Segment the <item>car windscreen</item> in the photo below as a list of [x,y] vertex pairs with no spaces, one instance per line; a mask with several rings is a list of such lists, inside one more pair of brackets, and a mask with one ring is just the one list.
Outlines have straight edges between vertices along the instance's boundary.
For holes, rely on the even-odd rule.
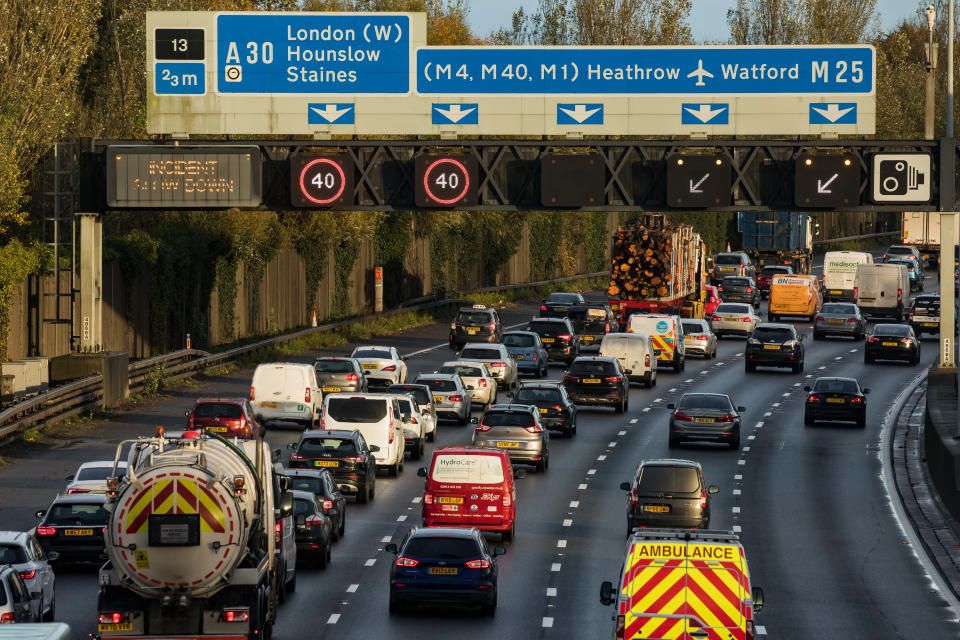
[[676,411],[699,409],[720,410],[727,411],[731,409],[730,402],[726,396],[710,394],[687,394],[680,399],[676,406]]
[[501,359],[502,355],[499,350],[486,348],[467,348],[460,352],[459,357],[466,360],[488,360]]
[[556,389],[540,388],[521,388],[516,394],[514,399],[517,403],[536,402],[561,402],[561,397],[560,391]]
[[493,484],[501,484],[504,480],[503,466],[499,456],[484,454],[450,454],[437,454],[431,473],[432,480],[442,483]]
[[714,264],[731,265],[740,265],[742,261],[741,257],[737,255],[725,254],[720,254],[714,257]]
[[52,506],[45,520],[45,524],[54,526],[103,525],[107,524],[108,513],[101,504],[80,503],[66,504],[61,503]]
[[105,480],[112,475],[112,466],[99,466],[97,467],[87,467],[79,470],[75,477],[75,481],[90,481]]
[[398,403],[399,408],[404,421],[409,422],[412,415],[413,409],[410,400],[399,400]]
[[535,321],[530,323],[529,329],[541,335],[557,335],[566,331],[566,327],[563,323],[557,322],[549,322]]
[[197,404],[194,408],[193,415],[196,418],[209,418],[218,417],[238,419],[243,417],[243,409],[239,404],[231,403],[210,402]]
[[915,270],[916,266],[915,263],[909,260],[899,259],[889,260],[888,259],[887,264],[902,265],[908,268],[908,270]]
[[568,317],[576,332],[604,333],[608,330],[607,321],[607,316],[605,308],[595,308],[588,307],[574,309],[569,312]]
[[788,328],[764,327],[757,327],[750,338],[765,342],[777,342],[781,343],[795,339],[793,334]]
[[820,379],[816,381],[812,391],[824,393],[841,393],[854,394],[859,392],[859,385],[855,380],[833,379]]
[[348,360],[319,360],[314,363],[315,370],[319,373],[348,373],[355,372],[355,366],[353,362]]
[[474,326],[475,325],[481,325],[490,323],[492,319],[489,313],[483,312],[460,312],[457,317],[456,322],[462,324]]
[[434,537],[416,537],[409,540],[402,551],[403,555],[413,557],[431,558],[455,560],[476,558],[482,555],[481,551],[477,542],[471,539]]
[[294,506],[293,513],[295,517],[300,517],[314,515],[315,511],[315,506],[312,501],[300,498],[294,500]]
[[530,413],[522,412],[516,412],[512,413],[491,411],[485,414],[481,419],[480,424],[485,426],[496,427],[504,426],[509,427],[527,427],[535,425],[535,419]]
[[686,466],[647,465],[642,468],[637,485],[638,493],[689,493],[698,491],[700,487],[699,477],[695,468]]
[[892,325],[877,325],[874,330],[874,335],[880,336],[883,335],[901,337],[909,337],[909,330],[906,326]]
[[940,307],[940,300],[935,298],[916,298],[914,301],[914,307],[919,309],[921,308],[927,311],[939,312]]
[[389,350],[379,349],[358,349],[353,352],[351,357],[355,358],[372,359],[393,359],[391,352]]
[[723,303],[716,308],[715,313],[744,314],[749,313],[749,309],[748,305]]
[[728,277],[723,280],[722,285],[725,287],[747,287],[751,286],[750,279],[746,278],[732,278]]
[[437,379],[418,379],[418,383],[427,385],[432,391],[439,392],[449,392],[458,390],[455,382],[451,380]]
[[887,254],[894,255],[913,255],[913,251],[910,247],[894,246],[890,246],[886,252]]
[[849,304],[827,303],[822,306],[820,312],[822,314],[854,315],[857,311],[857,307],[853,304]]
[[420,387],[408,387],[401,385],[391,385],[386,391],[390,393],[401,393],[411,395],[415,398],[418,404],[422,406],[430,403],[431,399],[427,390]]
[[482,377],[485,375],[483,370],[477,367],[460,365],[445,365],[440,368],[440,373],[453,374],[468,377]]
[[316,457],[325,454],[341,457],[353,456],[357,454],[357,449],[356,444],[352,439],[332,438],[309,438],[302,441],[298,450],[298,454],[304,457]]
[[595,376],[614,375],[616,372],[613,363],[598,361],[575,361],[570,367],[568,371],[568,375],[579,376]]
[[766,275],[783,274],[792,274],[792,268],[783,267],[775,266],[766,266],[762,268],[761,273]]
[[516,334],[506,334],[503,336],[502,343],[508,347],[527,348],[535,346],[535,339],[532,335]]
[[387,413],[387,402],[381,398],[347,397],[330,396],[326,409],[326,415],[339,422],[375,423],[383,420]]
[[29,560],[23,548],[18,545],[0,543],[0,565],[15,564],[27,563]]
[[324,486],[322,480],[317,477],[290,477],[290,489],[307,491],[319,495],[323,495],[324,491]]
[[577,294],[564,293],[560,292],[550,293],[547,299],[547,302],[555,304],[566,304],[570,305],[579,303],[580,299]]
[[707,330],[703,325],[698,322],[681,322],[684,335],[705,333]]

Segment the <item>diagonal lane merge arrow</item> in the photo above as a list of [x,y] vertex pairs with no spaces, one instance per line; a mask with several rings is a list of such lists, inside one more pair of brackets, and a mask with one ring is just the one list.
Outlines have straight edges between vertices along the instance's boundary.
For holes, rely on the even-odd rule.
[[703,193],[703,189],[700,189],[701,185],[705,182],[710,175],[708,171],[695,185],[693,179],[690,179],[690,193]]
[[822,181],[818,178],[817,185],[817,192],[823,194],[832,193],[832,191],[827,188],[834,180],[838,178],[839,174],[835,172],[826,182],[822,183]]

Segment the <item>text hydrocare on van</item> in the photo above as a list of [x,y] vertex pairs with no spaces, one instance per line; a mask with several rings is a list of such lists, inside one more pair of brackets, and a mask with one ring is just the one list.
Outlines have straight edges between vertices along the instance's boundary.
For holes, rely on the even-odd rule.
[[775,322],[782,316],[802,316],[812,321],[821,305],[821,299],[819,285],[815,276],[807,275],[794,275],[790,276],[776,276],[771,279],[768,312],[770,321]]
[[859,264],[873,264],[873,256],[867,252],[847,251],[833,251],[825,253],[823,267],[823,284],[824,290],[823,295],[824,301],[854,301],[854,291],[856,271]]
[[752,588],[743,546],[736,535],[730,532],[709,530],[635,529],[627,543],[626,554],[619,583],[605,582],[601,585],[601,604],[617,606],[614,622],[614,639],[621,640],[657,639],[700,640],[752,640],[754,636],[755,615],[764,606],[762,589]]
[[680,317],[676,315],[656,314],[634,314],[627,321],[627,333],[635,333],[647,335],[654,349],[659,349],[658,364],[672,367],[677,373],[685,368],[685,356],[684,339]]

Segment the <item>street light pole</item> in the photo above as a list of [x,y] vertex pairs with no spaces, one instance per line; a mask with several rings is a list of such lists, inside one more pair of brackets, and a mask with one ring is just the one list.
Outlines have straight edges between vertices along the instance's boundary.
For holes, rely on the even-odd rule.
[[926,86],[925,140],[934,140],[935,100],[935,73],[937,62],[937,46],[934,41],[935,7],[931,3],[926,10],[928,22],[928,42],[926,46],[926,69],[927,73]]
[[955,23],[954,6],[955,0],[948,0],[949,4],[948,19],[949,23],[948,28],[947,59],[947,85],[946,108],[946,137],[952,139],[954,134],[954,56]]

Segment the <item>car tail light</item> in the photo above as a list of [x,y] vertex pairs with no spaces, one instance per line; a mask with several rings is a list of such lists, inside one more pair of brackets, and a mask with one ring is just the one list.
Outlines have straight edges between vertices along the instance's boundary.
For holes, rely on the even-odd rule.
[[419,424],[419,423],[416,417],[412,416],[411,417],[410,421],[412,425],[413,424]]
[[34,578],[36,574],[36,569],[32,569],[28,571],[20,571],[19,574],[20,578],[24,580],[29,580]]
[[290,456],[290,460],[303,460],[304,458],[305,457],[297,454],[291,454]]
[[564,409],[563,408],[561,405],[555,405],[551,407],[550,408],[555,411],[560,412]]
[[847,322],[854,323],[858,321],[858,318],[854,317],[851,317],[847,319]]
[[735,420],[735,416],[731,414],[726,415],[722,416],[716,418],[716,421],[719,422],[727,423],[732,422]]
[[821,401],[820,397],[816,395],[812,395],[808,396],[807,401],[810,402],[817,403]]
[[473,569],[490,569],[490,563],[487,559],[479,559],[474,560],[465,562],[465,567]]
[[632,326],[631,326],[628,324],[626,333],[633,333],[633,331]]
[[851,404],[863,404],[863,398],[859,397],[855,397],[851,399]]
[[456,328],[456,322],[454,321],[452,321],[450,327],[451,330],[455,330]]
[[538,361],[538,355],[535,351],[535,353],[533,353],[532,358],[533,361]]
[[620,382],[622,381],[622,377],[618,375],[616,376],[608,376],[603,379],[607,382]]
[[578,381],[578,377],[573,375],[564,375],[563,380],[563,382],[574,382]]
[[226,623],[239,622],[249,622],[249,609],[245,608],[232,608],[230,609],[223,609],[221,612],[221,621]]
[[420,563],[418,560],[402,556],[401,556],[396,559],[395,564],[398,567],[417,567]]
[[637,492],[636,489],[632,489],[629,493],[629,499],[631,504],[634,505],[638,504],[639,500],[639,497]]
[[704,335],[695,336],[698,341],[706,341],[708,340],[708,336]]
[[902,338],[902,343],[906,346],[910,346],[913,344],[913,340],[909,338],[904,338],[903,340]]
[[0,615],[0,624],[11,623],[15,623],[14,614],[11,612],[5,612]]
[[478,385],[483,388],[487,388],[487,382],[485,378],[482,378],[478,380]]
[[558,338],[564,341],[570,341],[573,337],[569,334],[561,334],[557,336],[559,337]]
[[624,640],[625,636],[625,614],[619,614],[616,619],[615,636],[615,640]]
[[192,413],[191,413],[188,419],[188,428],[193,428],[194,426],[194,417]]
[[506,363],[504,362],[495,362],[490,365],[493,367],[501,368],[506,367]]
[[279,547],[282,543],[282,521],[277,521],[275,524],[275,545]]
[[724,292],[722,291],[724,290],[722,285],[721,285],[717,287],[720,292]]
[[651,362],[650,355],[648,352],[646,355],[645,353],[645,367],[649,368],[651,366]]
[[485,432],[490,430],[492,426],[488,425],[485,425],[481,423],[475,429],[476,432]]
[[98,616],[98,622],[101,624],[118,624],[128,622],[128,614],[125,612],[111,612],[109,613],[100,613]]
[[358,464],[363,464],[367,459],[359,455],[354,457],[348,457],[344,458],[344,462],[350,462]]
[[707,504],[707,493],[705,492],[701,492],[700,496],[699,505],[701,509],[702,509],[706,508]]
[[874,335],[867,340],[867,342],[874,343],[879,342],[880,339]]
[[748,322],[748,323],[752,320],[750,319],[752,318],[744,316],[746,317],[741,317],[741,321],[744,322]]
[[815,322],[824,322],[824,320],[825,320],[823,316],[818,314],[815,319]]
[[36,534],[42,536],[48,536],[55,535],[56,531],[55,527],[43,526],[38,526],[36,529]]
[[249,399],[252,403],[255,399],[255,387],[251,385],[249,393]]
[[898,288],[897,296],[898,302],[900,302],[902,298],[902,289]]
[[502,506],[506,508],[510,507],[512,503],[512,499],[511,494],[507,493],[504,493],[502,497]]
[[853,302],[856,303],[858,302],[858,286],[857,288],[855,285],[854,290]]
[[908,319],[912,321],[914,318],[914,311],[912,308],[908,313]]
[[610,331],[610,326],[609,322],[606,322],[605,325],[605,333],[609,333]]
[[692,417],[686,414],[680,413],[675,413],[673,417],[674,417],[674,419],[687,421],[692,420]]
[[388,425],[388,443],[392,444],[394,442],[395,436],[392,420]]
[[325,512],[333,508],[333,501],[329,499],[324,499],[322,505],[323,503],[323,508]]
[[359,378],[358,374],[354,373],[348,373],[346,377],[347,382],[358,382]]
[[746,290],[747,293],[752,293],[753,289],[752,287],[747,287]]
[[456,394],[449,396],[448,399],[453,402],[462,402],[463,400],[463,396],[459,394]]
[[243,431],[246,427],[246,423],[245,418],[241,418],[239,422],[229,428],[235,431]]
[[387,372],[395,372],[396,370],[396,365],[390,365],[385,367],[384,368],[383,366],[382,371]]
[[428,492],[426,494],[425,492],[423,499],[423,503],[426,505],[432,505],[434,502],[434,498],[432,494]]
[[540,310],[543,311],[547,311],[547,307],[545,305],[541,305]]
[[79,488],[71,488],[73,489],[68,489],[67,493],[72,494],[89,493],[90,491],[89,489]]
[[529,433],[541,433],[543,430],[540,426],[536,425],[532,425],[525,428]]
[[489,325],[489,329],[491,333],[495,332],[495,323],[491,322]]
[[320,518],[315,515],[311,515],[305,519],[305,523],[310,526],[321,526],[324,522],[322,518]]
[[305,390],[304,402],[306,403],[310,403],[311,399],[311,391],[309,387],[306,387]]

